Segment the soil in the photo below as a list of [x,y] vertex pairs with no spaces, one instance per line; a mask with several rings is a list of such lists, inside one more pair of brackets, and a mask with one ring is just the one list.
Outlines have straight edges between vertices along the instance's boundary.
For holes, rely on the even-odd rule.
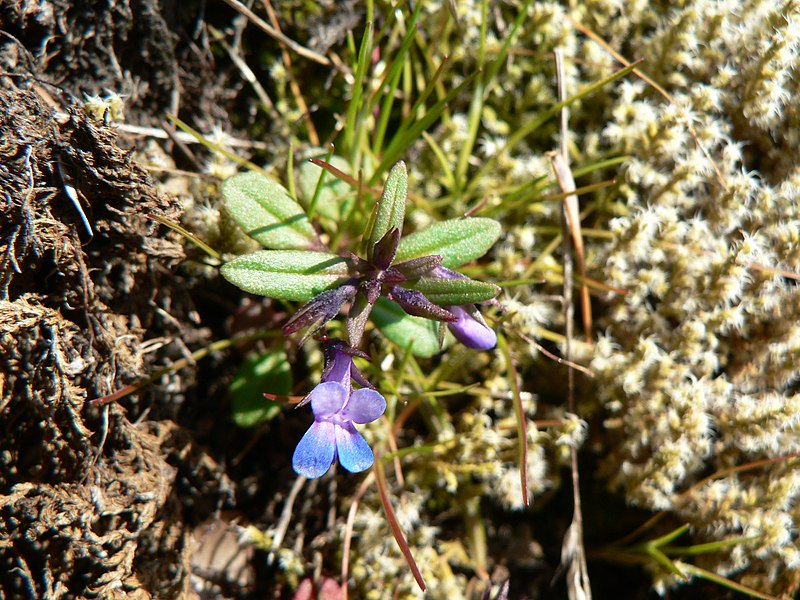
[[[0,598],[168,598],[225,597],[230,587],[241,598],[273,587],[255,583],[231,524],[244,518],[223,511],[247,503],[248,493],[265,474],[240,469],[233,480],[225,462],[243,451],[243,441],[230,443],[214,431],[215,407],[202,402],[232,374],[232,359],[212,355],[205,376],[192,366],[160,378],[124,400],[100,406],[90,403],[138,382],[225,333],[221,294],[210,284],[177,268],[185,256],[182,240],[152,218],[180,219],[180,208],[133,158],[134,143],[82,107],[87,96],[123,91],[127,120],[138,125],[163,126],[165,112],[177,114],[200,129],[227,122],[234,97],[209,48],[205,4],[150,0],[70,1],[10,0],[0,6],[0,372]],[[231,23],[234,14],[224,10],[213,16],[219,28]],[[167,141],[163,150],[169,155],[176,149]]]

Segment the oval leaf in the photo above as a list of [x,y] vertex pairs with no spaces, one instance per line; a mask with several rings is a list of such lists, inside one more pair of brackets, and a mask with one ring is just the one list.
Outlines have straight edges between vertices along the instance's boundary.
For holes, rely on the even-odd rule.
[[286,189],[278,183],[259,173],[247,172],[235,175],[224,182],[222,188],[225,208],[245,232],[249,236],[267,248],[281,250],[319,248],[318,238],[303,209],[295,200],[290,197]]
[[234,422],[241,427],[252,427],[274,418],[280,411],[283,403],[265,398],[262,393],[267,391],[273,394],[286,395],[291,392],[292,382],[291,369],[283,350],[273,349],[264,354],[253,353],[248,356],[234,377],[229,388],[231,396]]
[[375,304],[370,317],[373,322],[386,337],[400,347],[405,349],[411,346],[412,353],[421,357],[432,357],[440,351],[439,342],[438,323],[427,319],[407,315],[398,304],[381,296]]
[[404,287],[422,292],[431,302],[441,306],[447,306],[469,304],[473,304],[494,298],[501,290],[493,284],[482,282],[466,278],[450,279],[422,278]]
[[378,203],[374,222],[370,237],[370,242],[368,248],[368,255],[371,260],[374,245],[383,238],[386,233],[393,229],[397,229],[402,233],[406,204],[408,181],[406,166],[403,161],[399,161],[391,170],[388,177],[381,197]]
[[401,239],[395,259],[396,263],[427,255],[442,255],[442,263],[445,267],[454,268],[480,257],[497,241],[501,232],[501,225],[493,219],[475,217],[449,220],[438,222],[421,231],[409,235]]
[[[306,208],[310,205],[316,191],[317,184],[323,173],[325,178],[321,187],[316,206],[317,213],[324,217],[338,222],[348,214],[355,199],[355,194],[351,186],[315,164],[305,160],[299,168],[298,191],[301,201]],[[349,174],[352,170],[351,166],[344,158],[333,155],[328,161],[331,165],[344,172]]]
[[227,280],[245,291],[278,299],[302,301],[309,300],[321,292],[347,280],[349,276],[348,261],[331,253],[307,251],[264,250],[235,258],[221,267],[221,273]]

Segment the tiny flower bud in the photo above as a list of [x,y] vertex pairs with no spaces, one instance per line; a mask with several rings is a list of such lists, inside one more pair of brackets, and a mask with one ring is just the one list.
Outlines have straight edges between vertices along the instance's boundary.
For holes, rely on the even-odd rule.
[[318,330],[326,323],[337,315],[342,306],[356,294],[357,289],[355,285],[346,284],[336,288],[324,291],[301,307],[283,327],[283,334],[288,335],[307,327],[311,327],[307,335],[312,334]]
[[488,350],[494,348],[497,342],[497,337],[495,332],[489,327],[485,323],[477,310],[474,306],[452,306],[448,308],[452,314],[456,316],[457,321],[448,323],[448,327],[456,339],[467,347],[479,350]]
[[431,302],[425,295],[418,291],[406,289],[399,286],[393,286],[390,293],[390,298],[398,303],[404,311],[410,315],[431,319],[450,322],[455,321],[456,317],[449,311]]

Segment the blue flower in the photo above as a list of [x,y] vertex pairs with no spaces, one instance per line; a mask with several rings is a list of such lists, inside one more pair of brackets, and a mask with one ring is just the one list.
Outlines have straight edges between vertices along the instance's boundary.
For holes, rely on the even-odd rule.
[[356,429],[353,423],[364,424],[378,419],[386,410],[386,401],[380,393],[367,387],[352,391],[351,378],[362,384],[367,382],[352,362],[352,353],[358,353],[349,349],[340,342],[334,342],[326,348],[326,354],[330,357],[321,381],[309,394],[303,403],[310,402],[315,420],[296,447],[293,457],[293,468],[299,474],[309,478],[316,478],[324,475],[337,459],[346,470],[356,473],[369,468],[374,462],[373,453],[366,441]]

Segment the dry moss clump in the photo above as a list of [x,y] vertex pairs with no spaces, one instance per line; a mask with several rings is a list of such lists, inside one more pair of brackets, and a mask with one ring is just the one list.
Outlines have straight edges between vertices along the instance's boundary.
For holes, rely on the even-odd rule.
[[[181,507],[170,499],[177,470],[167,462],[171,430],[167,424],[132,423],[118,405],[98,410],[86,402],[143,377],[152,367],[152,360],[141,349],[148,331],[175,332],[174,319],[165,312],[185,310],[165,268],[183,258],[182,246],[157,233],[145,213],[174,214],[175,208],[154,189],[146,173],[130,161],[130,154],[117,147],[113,131],[89,120],[78,108],[60,116],[47,102],[41,88],[4,77],[0,97],[0,129],[6,133],[0,152],[0,213],[0,408],[2,415],[0,490],[0,567],[6,575],[0,588],[6,597],[81,597],[85,595],[143,597],[142,586],[163,597],[186,583],[184,559],[185,536],[180,525]],[[73,186],[92,229],[90,234],[64,186]]]

